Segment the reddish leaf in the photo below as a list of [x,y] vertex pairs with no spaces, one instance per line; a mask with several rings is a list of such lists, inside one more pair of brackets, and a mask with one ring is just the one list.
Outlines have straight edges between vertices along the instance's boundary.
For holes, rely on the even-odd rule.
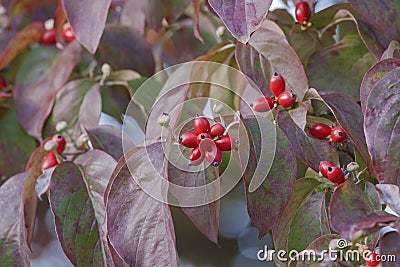
[[305,93],[308,88],[308,80],[301,62],[293,48],[289,44],[282,34],[269,28],[260,27],[251,37],[247,45],[238,43],[236,49],[236,56],[240,69],[253,80],[264,93],[269,94],[269,81],[272,74],[276,72],[282,75],[285,80],[286,86],[286,90],[292,90],[297,96],[299,100],[302,100]]
[[9,42],[7,46],[3,51],[0,57],[0,70],[7,66],[20,52],[34,43],[39,40],[44,30],[43,24],[38,22],[33,22],[17,33]]
[[57,42],[62,43],[63,41],[62,37],[63,27],[67,19],[62,2],[64,0],[58,0],[58,4],[54,17],[54,25],[55,35]]
[[370,153],[375,174],[380,183],[388,183],[400,185],[400,167],[398,163],[400,160],[400,135],[399,133],[400,125],[398,121],[400,114],[400,85],[398,82],[400,78],[400,69],[399,67],[389,72],[373,86],[366,103],[365,114],[364,129],[369,152]]
[[56,96],[57,94],[69,77],[76,64],[78,64],[81,58],[82,48],[78,43],[73,42],[57,55],[51,67],[47,69],[38,77],[33,81],[26,81],[30,83],[25,83],[25,81],[16,81],[14,95],[17,108],[17,113],[20,121],[24,129],[32,136],[42,141],[42,128],[47,117],[50,113]]
[[[368,2],[370,1],[356,0],[349,0],[349,2],[352,6],[363,19],[364,20],[381,32],[385,34],[394,40],[398,40],[400,36],[400,32],[399,28],[400,22],[400,13],[398,3],[395,1],[388,0],[376,1]],[[386,14],[383,17],[382,14]]]
[[200,23],[199,14],[201,5],[201,1],[199,0],[192,0],[192,2],[194,9],[193,23],[194,25],[194,34],[196,38],[202,42],[204,42],[201,36],[200,31]]
[[[298,210],[293,218],[288,236],[288,251],[295,250],[300,251],[306,249],[309,244],[316,239],[326,234],[330,234],[330,231],[328,219],[325,202],[325,192],[319,192],[314,194],[307,200],[304,203]],[[301,236],[303,238],[298,238]]]
[[318,180],[310,178],[302,178],[295,181],[292,195],[291,195],[288,203],[283,211],[281,216],[277,222],[272,229],[274,240],[275,249],[279,250],[281,249],[288,250],[288,237],[291,223],[299,208],[311,194],[314,190],[320,183]]
[[374,85],[387,73],[393,69],[400,66],[400,59],[394,58],[387,58],[389,59],[384,59],[378,62],[365,74],[361,84],[360,91],[360,97],[362,110],[365,115],[365,108],[368,96]]
[[26,241],[26,234],[23,215],[23,206],[21,196],[25,175],[23,172],[12,177],[0,187],[0,204],[2,211],[2,215],[0,218],[0,240],[1,262],[2,266],[29,266],[29,250]]
[[380,248],[380,255],[385,256],[386,259],[390,259],[388,258],[391,257],[391,261],[382,261],[381,264],[382,267],[398,267],[400,264],[400,236],[398,232],[392,232],[385,234],[380,240],[379,244]]
[[122,136],[123,132],[115,127],[109,126],[98,126],[87,130],[88,135],[93,147],[104,151],[113,156],[115,160],[119,160],[123,154],[122,141]]
[[[218,242],[219,215],[220,209],[220,202],[218,200],[205,205],[194,207],[182,207],[183,211],[198,229],[203,234],[211,241],[217,244]],[[186,171],[172,164],[168,164],[168,179],[175,184],[186,188],[203,186],[216,180],[219,176],[218,169],[211,166],[204,170],[193,172]],[[183,165],[188,165],[188,159],[183,157],[177,158],[180,154],[172,152],[169,159],[171,161],[175,163],[180,160]],[[181,198],[186,199],[189,197],[186,193],[183,197],[179,192],[170,191],[177,199],[180,204],[181,202]],[[204,189],[204,197],[213,194]],[[193,195],[193,203],[198,199],[199,195]],[[199,160],[203,161],[204,157]],[[172,154],[176,154],[175,158]]]
[[293,150],[297,157],[307,165],[317,172],[319,171],[319,165],[321,161],[329,161],[336,165],[339,163],[339,158],[338,154],[337,149],[330,145],[328,142],[324,141],[318,140],[309,136],[302,130],[297,126],[288,113],[289,112],[281,111],[277,115],[276,120],[280,128],[286,135],[291,143]]
[[209,0],[209,3],[211,6],[223,21],[227,28],[237,40],[238,40],[242,43],[248,43],[250,36],[260,25],[266,16],[269,8],[271,6],[272,0],[259,0],[255,1],[245,0],[232,1],[226,0]]
[[140,188],[136,181],[149,183],[158,190],[163,190],[158,187],[159,182],[158,179],[162,179],[156,172],[163,174],[164,162],[164,153],[160,144],[156,143],[144,148],[137,148],[133,150],[118,162],[106,191],[107,228],[110,241],[117,252],[130,266],[179,266],[175,243],[175,237],[173,224],[169,206],[150,196]]
[[347,98],[358,101],[360,96],[358,88],[366,71],[375,63],[376,59],[369,52],[362,42],[358,35],[352,34],[348,35],[339,42],[333,45],[320,50],[314,53],[310,58],[307,67],[307,73],[310,80],[310,86],[317,88],[319,90],[327,90],[339,92],[345,94]]
[[50,188],[49,200],[51,209],[54,214],[56,230],[58,238],[65,253],[71,262],[76,266],[103,265],[103,258],[100,241],[98,223],[95,216],[95,212],[84,181],[82,170],[77,166],[71,162],[63,162],[57,166],[53,173]]
[[331,220],[330,223],[332,229],[348,240],[354,240],[375,232],[385,225],[385,223],[389,223],[397,220],[399,218],[383,211],[375,211],[364,192],[357,187],[352,181],[349,180],[336,188],[332,195],[329,210]]
[[[106,27],[100,43],[98,57],[99,55],[101,63],[107,63],[111,65],[112,69],[132,69],[140,73],[141,75],[149,77],[154,73],[155,64],[151,48],[147,41],[135,31],[128,27],[121,25],[107,25]],[[136,44],[133,47],[132,44]]]
[[375,188],[379,195],[379,196],[383,203],[390,207],[395,213],[400,214],[400,193],[399,186],[391,184],[377,184]]
[[[256,168],[264,165],[266,163],[258,160],[260,153],[257,147],[251,146],[249,162],[244,174],[244,180],[246,189],[248,213],[253,224],[260,232],[259,236],[265,236],[277,222],[289,200],[293,189],[296,176],[296,159],[290,143],[282,131],[276,127],[276,149],[271,168],[268,173],[264,173],[265,177],[261,185],[254,192],[249,192],[250,180],[255,178],[253,176]],[[254,125],[254,120],[246,118],[245,123],[251,137],[252,143],[257,146],[263,142],[259,140],[261,136],[260,128]],[[265,147],[261,147],[262,150],[271,148]],[[264,135],[262,138],[266,138]]]
[[71,0],[62,0],[63,6],[68,20],[72,27],[78,41],[92,54],[96,51],[103,33],[106,22],[108,11],[112,0],[99,0],[94,3],[89,1]]

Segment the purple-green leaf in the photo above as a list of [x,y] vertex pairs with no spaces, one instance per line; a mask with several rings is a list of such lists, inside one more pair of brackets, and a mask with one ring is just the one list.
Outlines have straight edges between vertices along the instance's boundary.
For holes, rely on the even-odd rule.
[[269,81],[272,74],[276,72],[282,75],[285,80],[286,86],[286,90],[292,90],[297,95],[298,99],[302,100],[305,93],[308,88],[308,80],[302,64],[296,53],[284,37],[283,33],[268,28],[260,27],[251,37],[247,45],[238,43],[236,49],[236,58],[241,70],[255,82],[262,92],[269,94]]
[[368,96],[374,85],[387,73],[393,69],[400,66],[400,59],[394,58],[387,58],[389,59],[384,59],[378,62],[365,74],[361,84],[360,91],[360,97],[361,105],[363,113],[365,113],[365,108]]
[[54,214],[56,230],[58,238],[65,253],[71,262],[76,266],[104,265],[102,251],[102,247],[99,234],[99,230],[95,215],[95,212],[88,193],[83,176],[83,170],[71,162],[63,162],[54,170],[50,186],[50,193],[49,197],[51,210]]
[[365,72],[375,63],[375,59],[362,42],[358,35],[348,35],[339,42],[333,45],[320,50],[316,52],[310,57],[307,68],[307,73],[310,79],[310,86],[318,89],[319,90],[327,90],[336,91],[345,94],[349,98],[355,101],[359,100],[359,90],[358,90]]
[[[384,34],[385,34],[394,40],[398,40],[400,36],[400,4],[396,1],[389,0],[373,1],[353,0],[349,0],[349,2],[352,6],[362,18],[366,22]],[[381,14],[385,14],[384,16]]]
[[146,181],[158,186],[158,179],[162,179],[156,172],[163,173],[164,163],[164,154],[160,143],[156,143],[144,148],[135,148],[118,162],[106,191],[106,201],[107,227],[109,239],[116,251],[126,263],[132,266],[179,266],[178,257],[175,245],[175,236],[173,223],[170,211],[168,205],[153,198],[140,188],[136,181],[142,183]]
[[328,219],[325,202],[325,192],[319,192],[314,194],[307,200],[303,204],[297,211],[292,221],[290,226],[290,230],[288,236],[288,251],[293,250],[302,251],[300,250],[306,249],[309,244],[317,238],[321,236],[326,234],[330,234],[329,224]]
[[399,186],[391,184],[377,184],[375,188],[379,195],[379,196],[383,203],[390,207],[392,210],[398,214],[400,214],[400,193]]
[[400,185],[400,154],[400,125],[399,121],[400,111],[400,67],[394,69],[382,77],[373,87],[369,95],[366,103],[365,114],[364,129],[369,152],[370,153],[375,174],[380,183],[387,183]]
[[150,77],[154,72],[155,64],[151,48],[145,39],[136,31],[126,26],[120,25],[106,25],[104,33],[101,39],[97,55],[101,63],[107,63],[111,65],[112,69],[132,69],[144,76]]
[[88,135],[93,147],[100,150],[104,151],[112,156],[115,160],[119,160],[123,154],[122,140],[122,136],[123,132],[117,128],[111,126],[101,125],[103,126],[98,126],[87,130]]
[[380,255],[384,255],[387,259],[394,256],[395,261],[382,261],[381,264],[382,267],[398,267],[400,264],[400,234],[397,232],[391,232],[386,234],[381,238],[379,242],[380,250]]
[[77,39],[89,52],[93,54],[97,49],[102,34],[104,29],[111,0],[99,0],[94,3],[89,1],[69,0],[63,0],[62,3],[68,20],[72,27]]
[[302,178],[295,181],[293,192],[290,198],[288,203],[283,211],[281,216],[278,221],[272,229],[274,240],[275,249],[279,250],[280,249],[287,250],[288,246],[288,237],[291,223],[298,209],[311,194],[314,190],[320,183],[318,180],[311,178]]
[[339,163],[339,158],[337,150],[331,145],[325,141],[318,140],[309,136],[301,129],[297,126],[290,116],[288,112],[284,111],[280,111],[277,115],[276,120],[280,129],[286,134],[296,156],[308,166],[318,173],[319,169],[319,165],[321,161],[329,161],[336,165]]
[[0,187],[0,206],[2,210],[2,215],[0,218],[0,238],[1,264],[4,266],[29,266],[29,250],[26,241],[26,234],[23,215],[22,190],[25,177],[23,172],[12,177]]
[[348,240],[354,240],[375,232],[386,224],[397,220],[399,218],[384,211],[375,211],[364,192],[355,185],[352,181],[349,180],[336,188],[331,197],[331,200],[329,208],[330,220],[331,218],[330,224],[332,229]]
[[250,156],[248,164],[244,174],[244,180],[246,188],[247,204],[248,212],[253,225],[260,231],[259,235],[263,236],[270,231],[277,222],[289,200],[293,189],[296,176],[296,166],[297,168],[296,158],[290,143],[282,131],[276,127],[276,149],[274,158],[269,172],[265,172],[265,179],[255,191],[249,192],[249,186],[255,170],[258,164],[264,164],[258,161],[259,153],[254,146],[259,146],[257,140],[261,135],[268,134],[259,132],[259,128],[253,127],[254,121],[247,119],[245,124],[250,133],[251,138],[254,145],[250,147]]
[[[47,117],[50,113],[57,94],[69,77],[76,64],[80,62],[82,51],[81,47],[78,43],[74,42],[65,47],[65,49],[57,54],[51,66],[38,73],[35,69],[35,65],[31,66],[32,70],[29,79],[25,77],[21,77],[22,80],[16,79],[14,91],[14,99],[16,104],[18,117],[24,129],[32,136],[39,140],[42,140],[42,128]],[[34,62],[29,63],[25,61],[26,64],[34,64]],[[32,72],[34,72],[36,76],[33,76]]]
[[222,20],[228,29],[236,39],[243,43],[247,43],[249,39],[251,34],[258,28],[266,16],[269,8],[271,6],[272,0],[256,0],[258,1],[244,0],[233,1],[227,0],[208,0],[209,3],[214,10]]

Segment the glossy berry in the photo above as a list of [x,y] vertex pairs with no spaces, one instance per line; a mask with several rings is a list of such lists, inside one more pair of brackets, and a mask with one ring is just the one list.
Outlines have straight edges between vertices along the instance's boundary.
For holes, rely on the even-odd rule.
[[212,152],[207,151],[205,155],[206,160],[214,166],[216,167],[219,166],[222,160],[222,154],[220,149],[216,147],[216,152],[214,157]]
[[199,135],[198,133],[197,140],[197,144],[198,144],[203,140],[207,138],[211,138],[210,134],[206,133],[200,133]]
[[184,146],[190,148],[195,148],[198,146],[197,139],[197,134],[193,132],[184,132],[179,138],[179,139]]
[[198,148],[194,148],[191,152],[189,156],[189,160],[192,161],[194,161],[200,158],[201,156],[201,152],[199,148],[197,147]]
[[327,125],[323,123],[313,123],[310,128],[310,133],[313,137],[321,140],[326,138],[326,137],[330,135],[331,131],[331,128]]
[[5,89],[7,87],[7,83],[4,77],[0,74],[0,90]]
[[74,41],[76,37],[73,31],[71,26],[68,26],[63,29],[62,35],[66,42],[69,42],[67,43]]
[[194,129],[197,134],[204,133],[208,133],[210,130],[210,124],[208,120],[204,117],[196,117],[194,120]]
[[345,141],[347,137],[347,135],[344,129],[340,126],[337,126],[332,129],[330,134],[331,136],[332,141],[335,143],[341,143]]
[[285,82],[282,76],[275,72],[273,76],[271,76],[270,81],[270,89],[271,93],[277,97],[282,93],[285,91]]
[[368,266],[373,267],[377,266],[380,263],[377,256],[378,256],[377,253],[373,252],[371,252],[366,254],[365,264]]
[[268,111],[274,107],[274,105],[273,100],[269,97],[265,96],[257,99],[252,103],[252,107],[254,111],[260,112],[264,112]]
[[229,151],[235,148],[236,145],[235,140],[235,139],[227,135],[226,135],[216,140],[215,141],[216,146],[222,151]]
[[322,175],[323,176],[327,178],[328,172],[328,168],[331,167],[336,166],[334,165],[330,162],[326,161],[322,161],[319,166],[319,170]]
[[42,163],[42,168],[41,166],[42,171],[46,170],[50,168],[58,165],[58,163],[56,155],[55,156],[54,152],[50,152],[43,158]]
[[210,134],[211,138],[218,137],[216,136],[221,136],[223,135],[225,131],[225,127],[220,123],[217,123],[213,125],[210,129]]
[[40,43],[43,44],[49,45],[54,44],[56,43],[55,32],[55,30],[53,29],[48,30],[44,31],[40,39]]
[[280,105],[285,108],[291,108],[294,104],[296,101],[296,95],[291,92],[287,91],[286,91],[282,93],[281,93],[278,98],[277,100],[279,105]]
[[343,183],[345,181],[345,177],[343,172],[340,167],[334,166],[330,166],[329,168],[328,166],[327,174],[326,178],[327,178],[334,183],[339,184]]
[[307,3],[309,2],[301,1],[296,4],[295,10],[296,20],[300,23],[306,23],[311,18],[312,12],[309,4]]
[[65,139],[62,135],[58,134],[53,136],[52,136],[51,140],[55,141],[57,144],[56,152],[57,151],[60,155],[65,149],[66,145],[66,141]]

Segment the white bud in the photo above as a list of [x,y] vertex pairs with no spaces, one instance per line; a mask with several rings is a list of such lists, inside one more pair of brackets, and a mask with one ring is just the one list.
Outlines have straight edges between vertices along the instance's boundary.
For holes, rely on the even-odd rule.
[[65,130],[67,127],[68,126],[66,121],[59,121],[56,125],[55,127],[57,132],[61,132]]
[[166,18],[163,18],[161,22],[162,26],[164,27],[168,27],[169,25],[168,20],[167,22]]
[[224,26],[221,26],[217,27],[216,31],[216,35],[219,37],[220,37],[224,34],[225,30],[225,27]]
[[105,63],[101,66],[101,70],[103,74],[103,75],[108,76],[109,76],[109,75],[111,71],[111,66],[109,64]]
[[46,30],[50,30],[54,28],[54,19],[49,19],[44,22],[44,27]]
[[163,126],[168,126],[170,121],[170,117],[169,114],[165,113],[162,114],[162,115],[158,117],[158,123],[159,125],[165,127]]
[[346,169],[348,169],[346,170],[350,172],[355,171],[359,169],[359,164],[355,162],[351,162],[347,165]]
[[49,152],[50,151],[54,150],[58,145],[56,141],[52,140],[48,140],[44,145],[44,150]]
[[87,134],[83,133],[85,134],[83,134],[79,136],[77,141],[77,145],[80,147],[87,142],[88,142],[89,139],[88,138]]

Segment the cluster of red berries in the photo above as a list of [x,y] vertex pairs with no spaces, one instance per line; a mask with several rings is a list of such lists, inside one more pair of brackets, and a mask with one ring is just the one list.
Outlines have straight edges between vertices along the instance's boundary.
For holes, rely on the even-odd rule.
[[345,180],[345,175],[342,169],[341,168],[336,166],[330,162],[326,161],[322,161],[319,166],[319,171],[322,176],[329,179],[330,181],[339,185],[343,183]]
[[256,99],[251,105],[253,109],[258,112],[265,112],[279,105],[285,108],[291,108],[295,104],[296,100],[296,96],[293,92],[285,91],[285,81],[282,76],[275,72],[273,76],[271,76],[270,81],[270,90],[273,95],[272,97],[265,96],[260,98]]
[[[55,31],[54,29],[50,29],[44,31],[40,39],[40,43],[47,45],[51,45],[56,43]],[[69,43],[75,40],[75,35],[70,25],[65,25],[63,29],[62,35],[65,41]]]
[[[54,151],[50,151],[43,159],[41,168],[43,172],[44,171],[48,169],[58,165],[59,163],[57,159],[57,157]],[[61,155],[65,149],[66,145],[66,141],[64,137],[62,135],[58,134],[53,136],[52,136],[50,140],[55,141],[57,145],[55,149],[56,152]]]
[[3,75],[0,74],[0,90],[2,90],[6,88],[7,87],[7,83]]
[[[179,138],[182,145],[189,148],[192,148],[192,150],[189,157],[189,161],[193,164],[197,165],[196,162],[200,163],[204,158],[215,167],[219,166],[222,160],[222,155],[221,151],[229,151],[235,148],[236,144],[235,139],[230,136],[225,134],[225,127],[220,123],[216,123],[211,126],[208,120],[204,117],[196,117],[194,120],[194,132],[186,132],[182,134]],[[202,155],[202,151],[200,150],[199,145],[204,139],[209,139],[213,141],[215,145],[216,152],[212,154],[212,151],[203,151],[205,155]]]
[[312,12],[309,3],[305,1],[301,1],[297,3],[295,7],[295,14],[297,22],[301,24],[302,25],[302,29],[306,29],[307,27],[311,26],[310,17],[311,19]]
[[314,138],[322,140],[328,138],[330,135],[330,139],[335,143],[341,143],[345,141],[347,137],[347,135],[345,131],[341,126],[337,126],[332,128],[327,125],[323,123],[313,123],[310,128],[310,133]]

